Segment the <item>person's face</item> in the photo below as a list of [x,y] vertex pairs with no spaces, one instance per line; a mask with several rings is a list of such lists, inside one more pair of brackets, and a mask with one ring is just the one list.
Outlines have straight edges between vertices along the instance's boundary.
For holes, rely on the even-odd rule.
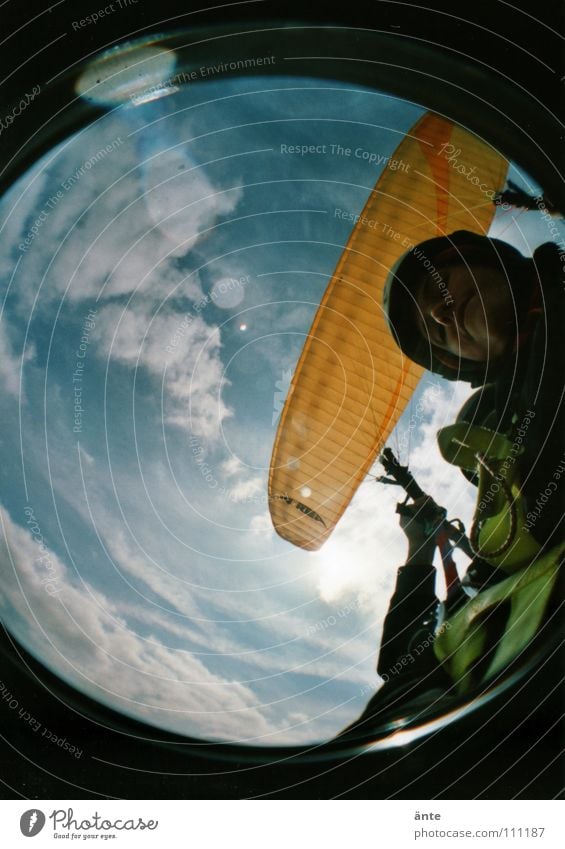
[[443,266],[437,269],[445,285],[440,285],[437,276],[427,275],[416,290],[417,318],[420,333],[434,346],[460,358],[480,362],[496,359],[505,353],[515,333],[515,323],[513,303],[508,283],[503,273],[487,266],[468,267],[458,264]]

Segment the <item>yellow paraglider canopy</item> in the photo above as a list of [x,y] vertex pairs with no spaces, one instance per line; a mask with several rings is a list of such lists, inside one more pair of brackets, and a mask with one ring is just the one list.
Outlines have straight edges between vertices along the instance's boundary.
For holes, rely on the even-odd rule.
[[504,188],[508,162],[471,133],[436,115],[427,112],[406,135],[385,168],[356,223],[318,309],[297,366],[276,435],[269,474],[269,504],[274,527],[281,537],[307,550],[317,550],[330,535],[403,412],[424,370],[403,355],[391,337],[381,305],[385,278],[393,265],[410,247],[426,239],[464,229],[486,235],[494,214],[493,196]]

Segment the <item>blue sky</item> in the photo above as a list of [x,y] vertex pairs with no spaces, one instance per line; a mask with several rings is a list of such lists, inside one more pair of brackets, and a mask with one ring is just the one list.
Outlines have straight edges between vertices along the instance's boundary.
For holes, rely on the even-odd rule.
[[[336,207],[359,213],[382,168],[368,157],[340,154],[337,145],[374,154],[382,164],[423,110],[380,93],[320,81],[247,78],[196,84],[160,101],[114,109],[43,158],[2,200],[0,383],[2,390],[2,614],[5,623],[30,651],[87,694],[159,726],[208,738],[268,744],[318,741],[336,733],[357,715],[379,683],[374,670],[382,620],[405,546],[393,512],[397,493],[372,482],[364,483],[330,542],[315,555],[293,548],[273,533],[267,510],[266,481],[278,410],[316,308],[350,232],[351,223],[335,215]],[[473,509],[473,489],[455,470],[442,463],[434,443],[437,428],[452,421],[468,389],[426,377],[392,441],[433,496],[468,523]],[[536,213],[514,214],[499,215],[492,230],[527,252],[548,238],[547,226]],[[292,145],[319,146],[303,156],[284,152]],[[411,415],[410,450],[403,429]]]

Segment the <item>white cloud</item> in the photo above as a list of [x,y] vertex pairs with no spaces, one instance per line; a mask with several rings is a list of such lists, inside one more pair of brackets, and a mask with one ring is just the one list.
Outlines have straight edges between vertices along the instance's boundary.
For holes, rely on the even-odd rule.
[[198,240],[201,231],[207,231],[221,218],[234,210],[243,194],[239,186],[231,187],[226,191],[218,191],[207,177],[205,171],[191,159],[184,146],[158,151],[141,164],[142,181],[147,211],[150,219],[168,240],[179,255],[186,253]]
[[[97,519],[97,530],[118,572],[125,575],[126,582],[133,580],[136,586],[143,585],[154,594],[170,609],[179,614],[184,620],[201,614],[196,604],[188,582],[184,582],[168,572],[166,563],[158,563],[149,556],[135,540],[130,538],[124,526],[117,522],[113,522],[106,517],[104,520]],[[144,611],[152,605],[145,603]],[[144,600],[140,598],[138,601],[141,606]],[[134,591],[132,586],[132,596]]]
[[79,449],[82,460],[85,463],[89,466],[95,465],[95,458],[80,445]]
[[9,279],[17,262],[13,260],[12,251],[17,251],[16,257],[23,257],[18,247],[26,236],[28,229],[35,223],[35,219],[40,215],[48,181],[48,175],[41,165],[35,165],[30,170],[23,181],[10,188],[2,198],[2,212],[0,228],[0,277]]
[[241,473],[245,468],[244,464],[234,455],[233,455],[221,463],[219,467],[223,475],[227,478],[229,478]]
[[260,535],[270,535],[274,536],[275,532],[270,514],[267,510],[266,512],[254,515],[250,521],[250,530],[254,533]]
[[437,443],[437,433],[439,429],[453,423],[462,405],[472,392],[468,384],[458,382],[449,384],[445,381],[438,381],[435,389],[433,385],[427,390],[423,398],[425,416],[419,425],[418,442],[411,451],[410,460],[413,473],[421,483],[422,488],[430,493],[437,503],[448,508],[448,518],[455,518],[458,514],[468,526],[473,513],[476,499],[476,489],[464,477],[458,468],[447,463],[441,456]]
[[33,653],[91,696],[149,721],[177,731],[213,739],[247,739],[262,743],[275,741],[281,726],[268,719],[255,693],[247,686],[214,674],[190,652],[165,646],[155,636],[149,640],[141,638],[128,623],[126,611],[131,611],[131,604],[124,607],[85,582],[78,584],[70,576],[66,567],[53,551],[46,547],[41,551],[29,532],[13,521],[7,512],[0,506],[0,523],[3,529],[1,567],[3,592],[0,601],[6,624]]
[[212,441],[218,439],[221,422],[232,413],[222,399],[222,390],[226,383],[220,352],[221,344],[218,328],[205,322],[202,316],[189,313],[185,316],[162,312],[152,316],[150,307],[142,303],[132,303],[125,309],[115,304],[107,305],[100,310],[93,338],[100,342],[99,355],[110,357],[114,362],[144,367],[165,386],[166,392],[164,416],[167,422],[181,427]]
[[[0,382],[4,390],[11,395],[18,396],[20,391],[20,372],[22,365],[22,357],[15,354],[7,330],[7,321],[5,319],[0,322]],[[35,348],[29,345],[23,357],[23,363],[33,359],[35,355]]]
[[[173,294],[197,298],[199,285],[181,269],[177,260],[193,250],[200,237],[200,231],[208,231],[237,207],[242,192],[238,187],[228,186],[225,191],[211,182],[202,169],[198,169],[183,148],[165,151],[140,163],[138,138],[129,136],[131,128],[123,117],[114,117],[103,122],[97,122],[57,149],[35,167],[28,178],[14,188],[8,199],[12,212],[6,229],[7,243],[14,250],[28,239],[21,261],[22,286],[20,290],[29,304],[41,281],[44,298],[58,297],[65,292],[71,301],[94,298],[102,291],[105,298],[137,292],[154,300]],[[161,147],[164,141],[158,136],[154,144]],[[27,189],[30,178],[36,178],[31,188]],[[40,225],[32,232],[38,218]]]
[[252,502],[254,497],[264,494],[267,486],[265,476],[258,475],[246,479],[242,479],[232,484],[229,490],[229,498],[235,502],[251,500]]
[[[154,563],[136,547],[132,540],[127,540],[117,524],[108,518],[99,530],[118,570],[134,581],[146,585],[167,606],[161,609],[140,599],[127,608],[142,623],[154,622],[172,633],[180,634],[172,622],[182,623],[182,639],[221,659],[229,669],[231,658],[249,663],[248,674],[250,680],[263,681],[282,679],[287,697],[296,685],[287,680],[291,676],[309,675],[328,680],[344,678],[351,682],[366,683],[365,678],[354,668],[365,651],[374,662],[375,638],[374,629],[358,641],[352,640],[350,645],[343,645],[344,633],[339,627],[326,632],[316,627],[321,615],[330,616],[335,607],[318,608],[316,597],[311,598],[317,613],[295,609],[296,601],[291,592],[269,586],[273,576],[263,572],[265,589],[253,592],[248,581],[235,594],[227,588],[221,593],[211,591],[188,580],[181,579],[166,571],[166,561],[161,564]],[[248,626],[252,643],[248,645],[243,640],[247,629],[236,628],[239,621]],[[355,629],[354,615],[347,624]],[[172,616],[167,613],[167,608],[180,615]],[[363,610],[349,611],[359,613],[363,622]],[[210,599],[214,600],[214,608],[209,607]]]

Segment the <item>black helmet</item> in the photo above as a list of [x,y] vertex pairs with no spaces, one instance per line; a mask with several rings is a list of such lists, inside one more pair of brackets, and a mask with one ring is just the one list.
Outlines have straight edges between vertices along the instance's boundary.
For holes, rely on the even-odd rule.
[[519,251],[501,240],[488,238],[469,231],[461,230],[446,236],[432,238],[410,248],[393,266],[385,282],[383,297],[383,306],[391,332],[402,351],[412,360],[427,369],[448,379],[469,381],[475,387],[487,382],[489,363],[466,360],[434,347],[416,328],[414,318],[417,307],[415,296],[418,285],[426,275],[437,275],[442,280],[436,269],[442,265],[477,263],[501,270],[512,288],[527,274],[530,263]]

